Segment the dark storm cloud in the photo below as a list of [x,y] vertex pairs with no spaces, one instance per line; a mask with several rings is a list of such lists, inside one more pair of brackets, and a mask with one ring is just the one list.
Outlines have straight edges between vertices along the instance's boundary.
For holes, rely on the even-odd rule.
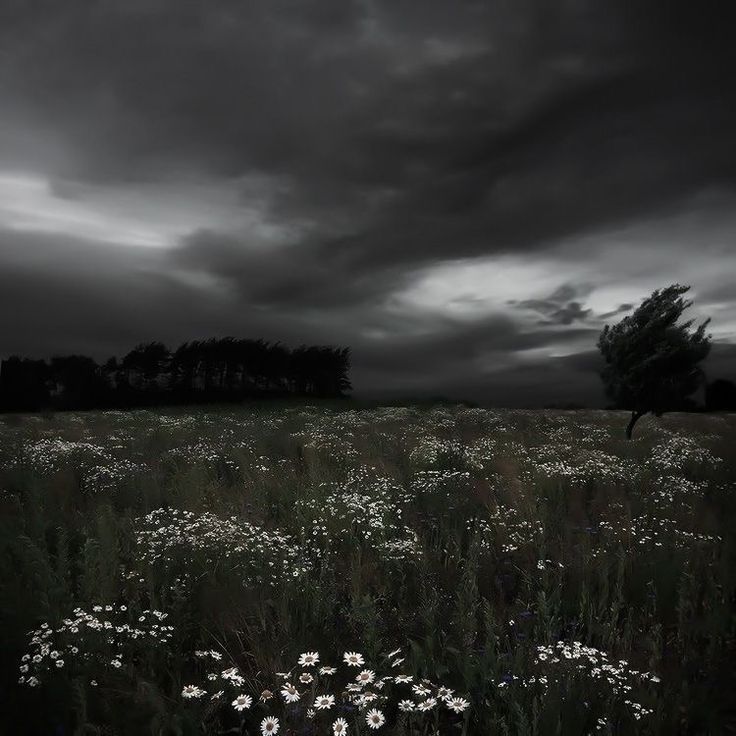
[[606,312],[599,315],[600,319],[605,320],[624,313],[633,309],[634,305],[631,303],[621,303],[617,309]]
[[592,314],[592,310],[583,308],[581,302],[577,301],[574,297],[586,296],[592,291],[592,287],[585,285],[574,286],[570,284],[563,284],[545,299],[509,300],[508,303],[518,309],[531,311],[543,315],[543,319],[538,320],[539,325],[569,325],[576,321],[584,322]]
[[[251,334],[289,341],[353,344],[355,369],[368,385],[407,384],[420,373],[427,385],[473,384],[506,369],[508,388],[543,378],[532,352],[593,345],[599,322],[631,309],[630,294],[620,294],[599,313],[589,302],[598,283],[575,284],[571,268],[608,246],[595,238],[603,232],[688,208],[694,195],[717,190],[731,204],[736,176],[733,10],[724,4],[583,2],[398,2],[386,0],[263,0],[208,3],[199,0],[9,0],[0,5],[0,171],[33,172],[49,181],[47,201],[77,204],[43,223],[45,233],[34,232],[33,202],[0,214],[0,276],[3,343],[37,354],[61,349],[118,351],[141,339],[181,340],[211,334]],[[462,321],[428,310],[395,310],[395,298],[413,287],[421,268],[492,254],[512,254],[523,264],[553,253],[559,261],[537,292],[522,283],[507,310],[485,313],[483,297],[461,293],[447,302],[461,310],[479,309],[480,319]],[[148,253],[111,237],[95,242],[105,223],[99,216],[82,231],[78,218],[95,190],[119,205],[115,216],[136,236],[140,214],[120,192],[137,186],[176,192],[186,179],[236,193],[234,207],[255,212],[246,225],[236,226],[212,209],[202,223],[179,228],[174,206],[161,195],[161,208],[174,224],[155,222],[141,241],[170,241],[168,249]],[[557,357],[553,376],[594,374],[589,365]],[[591,250],[555,251],[561,241],[591,235]],[[644,245],[667,261],[667,246],[652,236]],[[710,296],[732,304],[736,296],[719,285]]]

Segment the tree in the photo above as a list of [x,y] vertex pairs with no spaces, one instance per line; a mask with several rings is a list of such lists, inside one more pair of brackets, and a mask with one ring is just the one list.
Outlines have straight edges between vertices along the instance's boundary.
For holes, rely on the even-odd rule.
[[597,344],[606,363],[601,373],[607,395],[616,407],[631,410],[631,418],[626,429],[626,438],[631,439],[634,426],[641,417],[650,412],[659,417],[665,412],[687,407],[690,396],[701,386],[704,380],[703,370],[697,365],[709,354],[711,336],[704,333],[709,319],[692,330],[693,320],[677,323],[684,312],[693,303],[682,297],[691,287],[675,284],[664,289],[655,291],[630,315],[614,326],[605,325]]
[[733,381],[725,379],[717,379],[706,386],[705,397],[705,406],[708,411],[736,411],[736,385]]

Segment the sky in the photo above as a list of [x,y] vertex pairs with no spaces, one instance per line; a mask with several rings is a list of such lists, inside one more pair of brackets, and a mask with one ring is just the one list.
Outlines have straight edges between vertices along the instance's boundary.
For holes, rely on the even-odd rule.
[[714,346],[706,367],[709,377],[736,378],[736,60],[731,37],[736,11],[730,3],[597,0],[456,0],[0,0],[0,353],[38,357],[81,352],[103,359],[155,339],[174,346],[186,340],[231,335],[286,343],[351,346],[355,396],[443,396],[518,407],[571,402],[594,406],[604,403],[595,344],[602,325],[620,320],[655,289],[676,282],[690,284],[694,319],[710,318]]

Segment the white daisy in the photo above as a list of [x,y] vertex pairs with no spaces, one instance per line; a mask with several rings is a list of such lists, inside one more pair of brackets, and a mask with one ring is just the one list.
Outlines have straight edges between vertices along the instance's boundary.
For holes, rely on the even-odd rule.
[[337,668],[329,666],[322,666],[319,671],[321,675],[332,675],[336,673],[337,672]]
[[305,672],[300,675],[299,680],[301,682],[307,684],[312,682],[314,678],[313,677],[310,673],[306,672]]
[[436,698],[429,698],[417,704],[417,709],[421,711],[426,711],[430,710],[436,706],[437,702]]
[[312,666],[316,665],[319,661],[319,656],[318,652],[307,652],[301,654],[298,660],[298,664],[305,667]]
[[278,733],[279,727],[279,718],[272,716],[267,716],[260,722],[260,727],[261,733],[265,736]]
[[430,694],[431,690],[427,687],[421,684],[417,684],[412,687],[413,692],[419,696],[425,696]]
[[447,707],[457,713],[463,712],[465,710],[469,707],[470,703],[466,700],[460,697],[453,697],[446,700]]
[[394,678],[394,682],[398,684],[404,684],[412,682],[413,678],[413,676],[409,675],[399,675]]
[[335,702],[335,696],[330,694],[325,695],[320,695],[316,697],[313,707],[318,710],[327,709],[331,708]]
[[438,690],[437,695],[438,698],[443,699],[449,698],[453,696],[453,690],[450,689],[442,685]]
[[240,711],[250,708],[252,703],[252,699],[249,695],[241,694],[234,700],[231,704],[235,710]]
[[340,736],[347,733],[348,725],[344,718],[337,718],[333,723],[332,727],[333,729],[333,734],[336,736]]
[[195,685],[184,685],[181,695],[185,698],[198,698],[205,694],[205,691]]
[[361,666],[365,663],[362,655],[356,652],[345,652],[343,656],[343,660],[347,665],[356,667]]
[[385,723],[385,719],[384,715],[380,710],[376,709],[371,709],[366,715],[366,722],[368,726],[372,729],[378,729]]
[[300,694],[296,687],[290,683],[286,682],[282,689],[281,693],[286,703],[292,703],[297,702],[300,698]]
[[404,699],[399,702],[398,705],[399,710],[406,712],[410,712],[415,709],[415,705],[413,701],[408,699]]
[[356,677],[356,681],[360,684],[365,685],[369,684],[373,682],[375,678],[375,672],[371,670],[362,670]]

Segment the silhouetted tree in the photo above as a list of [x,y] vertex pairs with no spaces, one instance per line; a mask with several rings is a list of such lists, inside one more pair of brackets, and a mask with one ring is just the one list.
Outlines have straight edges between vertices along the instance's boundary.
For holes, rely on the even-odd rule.
[[165,380],[164,374],[168,375],[170,353],[166,346],[159,342],[152,342],[138,345],[123,358],[122,363],[128,384],[139,391],[156,392],[164,386]]
[[50,397],[48,385],[49,375],[49,368],[45,361],[28,359],[17,356],[12,356],[0,363],[0,407],[9,411],[37,411],[48,405]]
[[636,421],[650,411],[656,416],[683,407],[688,399],[703,383],[704,375],[698,364],[707,356],[710,348],[710,335],[704,334],[709,319],[691,331],[692,319],[678,324],[681,314],[693,304],[682,297],[691,287],[674,284],[664,289],[655,291],[630,315],[614,326],[605,325],[597,344],[605,360],[605,365],[601,373],[607,394],[616,407],[631,410],[631,418],[626,429],[626,435],[630,440]]
[[61,409],[72,408],[87,409],[103,405],[108,393],[108,385],[100,368],[91,357],[80,355],[56,356],[51,359],[49,369],[50,391],[51,395],[57,397],[56,405]]
[[705,406],[708,411],[736,411],[736,385],[733,381],[725,379],[717,379],[707,385],[705,392]]

